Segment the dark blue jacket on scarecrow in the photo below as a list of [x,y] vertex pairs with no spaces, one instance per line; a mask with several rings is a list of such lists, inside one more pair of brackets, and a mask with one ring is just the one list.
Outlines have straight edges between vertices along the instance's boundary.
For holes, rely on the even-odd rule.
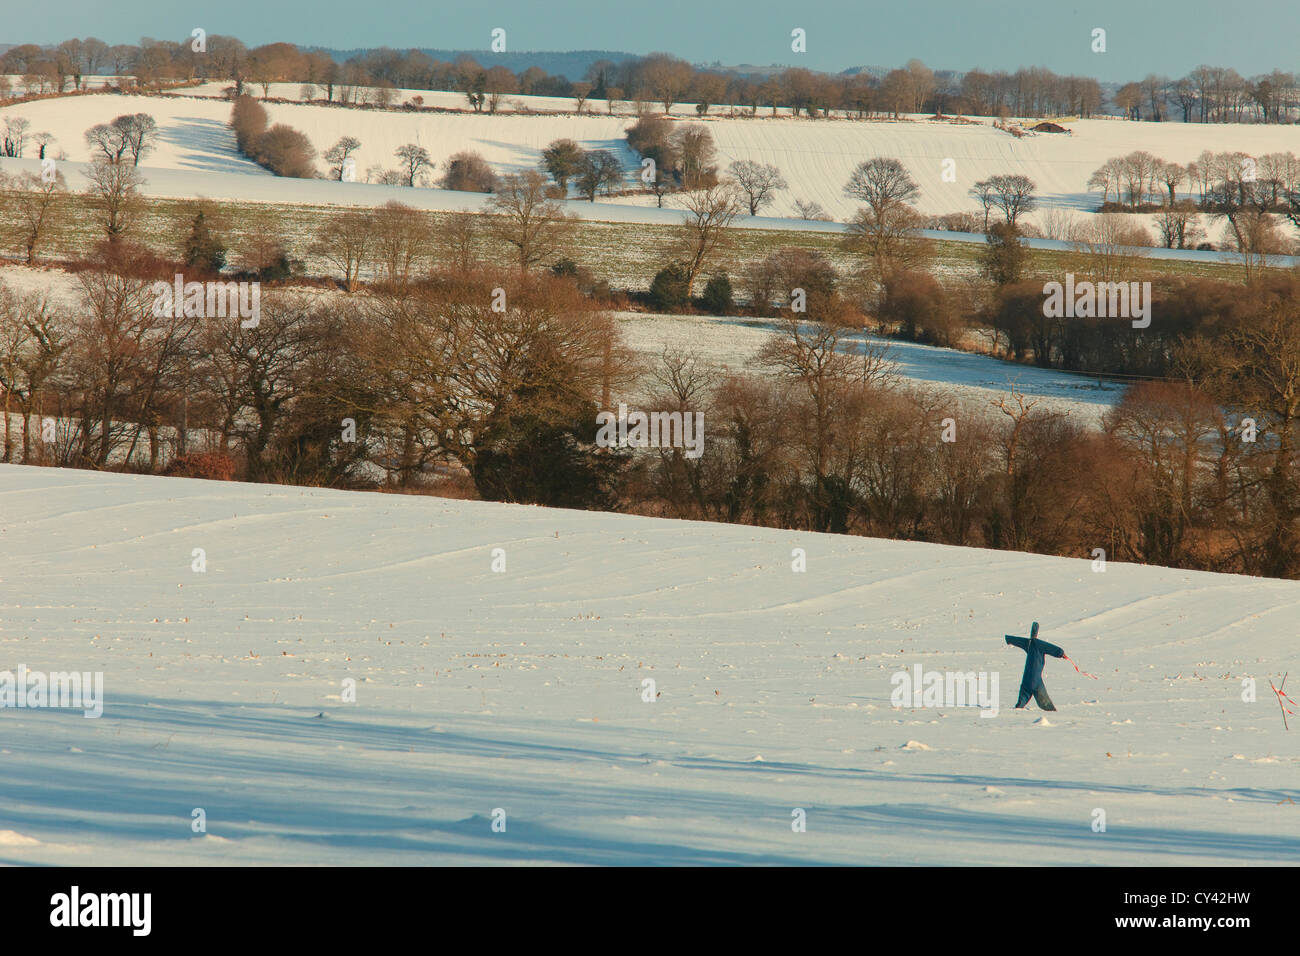
[[1040,626],[1034,621],[1029,639],[1012,636],[1005,636],[1006,643],[1017,647],[1025,651],[1027,656],[1018,697],[1015,708],[1024,708],[1031,696],[1041,709],[1053,712],[1055,708],[1043,685],[1042,676],[1045,655],[1060,658],[1066,657],[1062,648],[1036,638]]

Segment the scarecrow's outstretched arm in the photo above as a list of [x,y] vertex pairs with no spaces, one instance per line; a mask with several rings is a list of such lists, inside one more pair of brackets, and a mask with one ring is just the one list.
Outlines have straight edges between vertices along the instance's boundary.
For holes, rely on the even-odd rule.
[[1028,639],[1006,635],[1005,638],[1006,643],[1027,651],[1028,647]]

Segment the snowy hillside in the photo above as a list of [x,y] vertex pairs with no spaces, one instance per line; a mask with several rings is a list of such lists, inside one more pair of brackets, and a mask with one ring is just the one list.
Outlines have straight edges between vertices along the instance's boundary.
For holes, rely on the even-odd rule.
[[[31,863],[912,863],[1041,863],[1280,864],[1296,859],[1297,757],[1265,679],[1300,669],[1294,646],[1300,584],[1113,564],[1095,574],[1089,561],[483,503],[0,466],[0,640],[7,669],[103,671],[103,717],[67,710],[0,709],[0,861]],[[997,716],[969,707],[891,707],[891,676],[914,668],[999,673]],[[1034,620],[1098,681],[1050,659],[1045,677],[1058,713],[1011,710],[1024,654],[1002,642]],[[1259,680],[1258,702],[1242,702],[1244,677]],[[807,572],[791,571],[791,549],[806,548]],[[192,832],[194,810],[206,814],[206,834]],[[808,829],[793,833],[792,812],[802,809]],[[1106,833],[1092,831],[1097,809],[1106,811]],[[505,833],[491,828],[496,809],[505,810]],[[505,571],[492,571],[496,548],[504,549]]]
[[[921,188],[917,209],[929,216],[976,209],[967,191],[975,181],[1000,173],[1023,173],[1035,181],[1044,206],[1086,215],[1099,204],[1099,196],[1087,189],[1088,176],[1106,160],[1141,148],[1171,162],[1189,163],[1205,150],[1240,150],[1254,156],[1280,151],[1300,152],[1300,133],[1295,126],[1134,123],[1112,118],[1071,122],[1072,136],[1043,134],[1018,139],[986,123],[956,124],[917,117],[902,122],[821,120],[765,115],[749,118],[710,116],[704,120],[716,141],[720,166],[743,158],[777,165],[790,185],[764,213],[777,218],[795,216],[795,200],[816,200],[838,221],[848,220],[858,205],[841,191],[856,163],[873,156],[899,157]],[[440,166],[458,150],[476,150],[500,173],[537,167],[541,149],[556,138],[571,137],[589,149],[608,149],[619,155],[630,175],[638,160],[625,144],[625,129],[634,119],[626,115],[415,113],[268,102],[269,120],[302,130],[321,153],[346,134],[363,143],[355,155],[359,176],[371,167],[396,168],[395,149],[406,143],[419,143]],[[271,175],[235,152],[233,134],[227,127],[230,103],[207,96],[105,96],[55,99],[16,105],[2,112],[30,118],[34,129],[51,132],[73,162],[90,159],[83,137],[85,129],[127,110],[150,112],[160,125],[159,146],[145,161],[147,179],[157,169],[205,173],[234,172],[267,178]],[[425,101],[446,106],[464,106],[453,94],[430,94]],[[654,206],[653,196],[616,197],[613,203]],[[943,182],[944,160],[955,160],[955,182]],[[207,194],[198,183],[190,193]]]

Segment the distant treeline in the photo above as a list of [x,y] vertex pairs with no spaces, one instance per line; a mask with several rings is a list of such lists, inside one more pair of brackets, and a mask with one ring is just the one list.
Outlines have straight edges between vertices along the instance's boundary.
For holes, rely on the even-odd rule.
[[[638,59],[638,55],[624,51],[596,50],[562,51],[508,51],[490,54],[493,65],[502,65],[520,75],[530,67],[537,67],[549,74],[576,81],[585,78],[590,67],[599,61],[618,63]],[[483,50],[422,48],[418,51],[435,61],[454,62],[466,56],[477,59],[485,58],[487,54]],[[345,63],[364,56],[371,51],[365,48],[356,48],[344,50],[314,47],[309,50],[329,53],[338,63]]]
[[[213,34],[199,44],[188,37],[178,42],[145,40],[139,45],[109,45],[95,38],[72,39],[53,46],[17,45],[0,56],[0,74],[17,75],[28,93],[80,89],[84,76],[102,74],[131,77],[144,88],[196,79],[230,82],[239,94],[247,84],[260,86],[265,97],[272,83],[299,83],[330,102],[391,104],[396,89],[460,92],[476,111],[494,112],[506,96],[527,94],[574,98],[580,111],[589,99],[668,109],[677,102],[693,103],[702,114],[721,104],[757,113],[761,108],[784,109],[812,117],[828,115],[862,118],[924,112],[997,116],[1090,116],[1110,110],[1134,119],[1164,120],[1177,116],[1185,122],[1294,123],[1300,110],[1300,85],[1295,74],[1276,70],[1247,79],[1231,69],[1202,64],[1181,79],[1152,75],[1120,86],[1109,103],[1100,83],[1086,76],[1063,76],[1041,66],[1008,71],[934,71],[916,59],[879,77],[867,72],[832,75],[795,67],[767,76],[701,68],[663,52],[618,61],[602,57],[589,65],[578,81],[533,65],[512,71],[521,54],[440,59],[424,51],[381,48],[359,52],[340,63],[328,50],[304,50],[290,43],[273,43],[249,49],[237,38]],[[12,81],[0,76],[0,97],[11,91]]]

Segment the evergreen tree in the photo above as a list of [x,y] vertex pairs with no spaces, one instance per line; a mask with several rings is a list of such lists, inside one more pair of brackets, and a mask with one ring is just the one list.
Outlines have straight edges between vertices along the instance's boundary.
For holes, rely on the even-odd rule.
[[731,311],[734,303],[732,285],[727,273],[722,273],[711,278],[706,285],[702,299],[703,306],[711,313],[721,315]]
[[227,250],[223,243],[212,233],[204,211],[199,210],[193,221],[191,231],[186,241],[184,252],[184,261],[187,266],[196,267],[215,273],[220,272],[226,263]]
[[650,302],[654,307],[663,311],[673,311],[687,304],[688,300],[688,276],[686,268],[680,263],[673,262],[656,274],[652,282],[649,293]]
[[1029,264],[1029,250],[1021,240],[1019,231],[1015,225],[1008,223],[999,223],[991,226],[986,236],[986,246],[982,249],[979,257],[981,273],[1000,287],[1009,286],[1020,281]]

